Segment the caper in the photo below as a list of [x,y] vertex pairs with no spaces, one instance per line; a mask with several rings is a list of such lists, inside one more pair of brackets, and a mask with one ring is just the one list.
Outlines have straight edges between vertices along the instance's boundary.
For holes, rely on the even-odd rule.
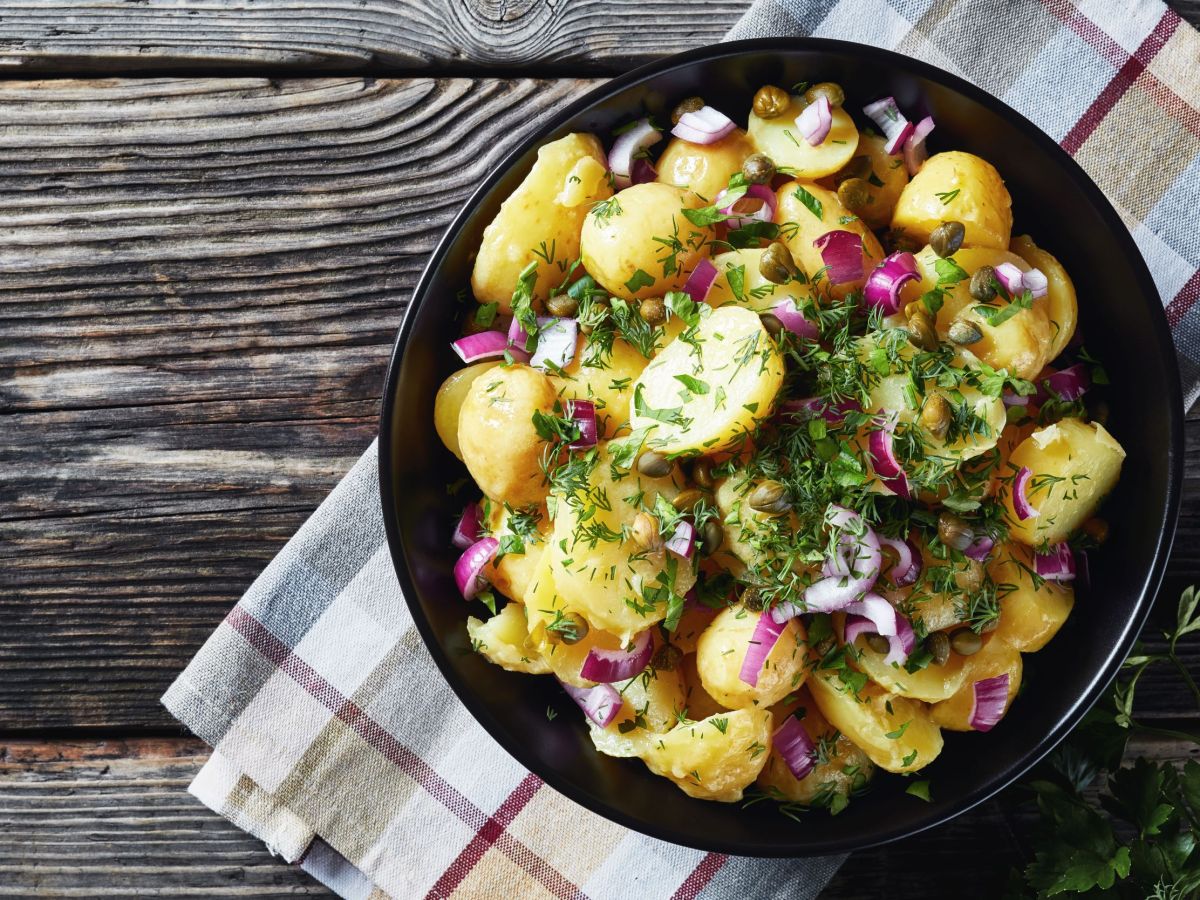
[[985,265],[979,268],[970,278],[969,291],[972,298],[981,302],[985,302],[993,298],[996,293],[994,282],[995,278],[995,271],[993,267]]
[[715,486],[715,481],[712,470],[713,466],[711,460],[702,457],[695,460],[692,466],[692,480],[703,489],[710,490]]
[[917,252],[922,248],[923,244],[920,240],[899,229],[890,229],[883,235],[883,242],[889,253],[902,252]]
[[852,212],[862,209],[872,201],[869,184],[863,178],[849,178],[838,184],[837,195],[842,205]]
[[761,612],[765,607],[765,600],[758,588],[748,587],[742,593],[740,599],[741,604],[747,609],[756,612]]
[[701,553],[706,556],[710,556],[720,549],[724,539],[724,532],[720,522],[716,519],[710,518],[705,522],[702,531]]
[[931,655],[933,662],[938,665],[943,665],[948,661],[950,653],[950,640],[946,633],[941,631],[937,631],[929,635],[926,641],[926,648]]
[[963,628],[955,631],[950,638],[950,644],[953,650],[960,655],[967,656],[973,655],[981,649],[982,641],[981,636],[968,628]]
[[666,308],[662,299],[655,297],[643,299],[640,304],[640,312],[642,317],[647,324],[656,327],[662,325],[666,320]]
[[948,432],[952,417],[952,411],[948,402],[941,393],[931,393],[927,398],[920,414],[920,420],[923,428],[940,441],[944,440]]
[[669,475],[673,467],[673,463],[664,455],[655,451],[645,451],[638,457],[637,466],[639,472],[648,477],[660,478]]
[[578,310],[578,302],[567,293],[552,296],[548,299],[546,304],[548,312],[552,315],[558,317],[571,317],[575,315]]
[[874,174],[870,159],[866,156],[855,156],[834,175],[834,183],[839,184],[844,180],[855,178],[867,180]]
[[768,480],[761,483],[749,494],[748,502],[752,509],[772,515],[777,515],[787,512],[791,506],[787,496],[787,489],[780,482]]
[[931,316],[924,308],[918,308],[909,315],[907,322],[907,329],[910,342],[919,348],[930,351],[936,350],[940,344]]
[[778,339],[784,330],[784,326],[776,315],[769,313],[761,315],[761,321],[764,327],[773,338]]
[[890,644],[887,638],[881,635],[874,633],[870,633],[865,636],[865,641],[870,648],[877,653],[884,654],[888,653],[890,648]]
[[696,504],[704,500],[705,495],[701,491],[694,488],[688,488],[679,493],[673,500],[672,504],[676,510],[686,513],[692,511]]
[[763,252],[760,257],[759,266],[760,275],[773,284],[784,284],[798,274],[798,269],[791,253],[787,246],[780,242],[772,242]]
[[635,543],[645,550],[656,551],[662,547],[662,540],[659,530],[657,519],[645,512],[639,512],[635,517],[631,527],[631,536]]
[[678,124],[683,114],[696,112],[705,106],[703,98],[696,96],[692,96],[681,101],[673,110],[671,114],[671,120],[673,124]]
[[956,319],[950,325],[948,331],[948,337],[955,344],[966,346],[976,343],[982,339],[982,332],[976,324],[966,319]]
[[956,550],[963,551],[975,540],[975,533],[971,526],[958,516],[948,511],[943,511],[938,518],[938,536],[942,543]]
[[965,227],[960,221],[944,221],[930,235],[929,242],[930,246],[939,257],[946,258],[951,256],[961,248],[965,234]]
[[814,103],[822,96],[826,97],[831,107],[839,107],[843,105],[845,100],[844,91],[839,84],[831,82],[822,82],[813,85],[806,90],[803,97],[810,103]]
[[1083,530],[1099,544],[1105,543],[1109,534],[1109,525],[1107,521],[1098,517],[1094,517],[1087,520],[1083,526]]
[[753,184],[764,184],[770,181],[776,173],[776,166],[770,157],[762,153],[753,153],[744,160],[741,170],[747,181]]
[[684,655],[680,648],[670,643],[664,643],[655,653],[650,663],[654,669],[662,671],[673,671],[679,665]]
[[586,620],[577,613],[570,612],[564,614],[554,622],[547,626],[547,636],[550,640],[570,645],[577,643],[587,636],[590,628]]
[[784,114],[789,108],[791,104],[791,97],[786,91],[779,87],[772,85],[765,85],[756,92],[753,101],[753,111],[755,115],[762,119],[776,118]]

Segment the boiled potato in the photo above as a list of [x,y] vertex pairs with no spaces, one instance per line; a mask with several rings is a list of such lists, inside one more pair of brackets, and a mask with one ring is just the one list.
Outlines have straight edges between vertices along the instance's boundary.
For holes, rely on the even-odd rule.
[[961,221],[965,228],[964,246],[1008,249],[1012,225],[1011,197],[1000,175],[993,165],[980,157],[961,151],[948,151],[931,156],[901,192],[892,220],[892,228],[918,244],[926,244],[932,232],[945,220]]
[[802,96],[793,96],[790,108],[778,117],[763,120],[752,111],[749,116],[748,134],[756,149],[770,157],[778,167],[788,167],[799,178],[814,179],[837,172],[853,157],[859,141],[859,133],[850,115],[840,107],[832,108],[832,123],[829,133],[821,144],[813,146],[801,136],[796,124],[796,119],[808,104]]
[[657,735],[667,732],[679,722],[685,707],[685,685],[682,672],[648,669],[629,681],[613,685],[621,692],[622,704],[619,714],[609,725],[602,728],[593,723],[589,724],[590,734],[597,750],[610,756],[635,757],[645,753],[649,742]]
[[758,423],[771,414],[776,395],[782,384],[784,368],[780,351],[756,314],[741,307],[725,306],[702,318],[694,330],[694,340],[675,339],[647,366],[634,385],[634,410],[630,421],[634,429],[653,428],[648,445],[665,454],[708,453],[737,447]]
[[767,760],[771,736],[771,713],[765,709],[738,709],[712,716],[703,720],[681,724],[652,742],[642,757],[650,770],[671,780],[691,797],[735,803],[742,799],[744,789],[754,782]]
[[812,296],[808,287],[798,282],[791,282],[785,285],[776,285],[762,276],[759,265],[764,249],[746,249],[726,252],[713,257],[712,261],[718,272],[705,301],[716,308],[726,304],[739,304],[760,313],[769,311],[786,299],[790,299],[799,307],[804,299]]
[[523,605],[516,602],[510,602],[497,614],[485,622],[470,616],[467,621],[467,630],[474,650],[495,664],[507,670],[532,674],[547,674],[552,671],[537,649],[529,642],[526,617]]
[[1005,710],[1009,708],[1019,689],[1023,670],[1021,654],[994,634],[986,641],[980,651],[968,658],[966,669],[967,676],[963,687],[949,699],[933,705],[930,709],[930,716],[933,722],[942,728],[955,731],[971,731],[970,717],[974,707],[974,683],[1007,673],[1009,677],[1008,688],[1008,699]]
[[495,219],[485,228],[471,277],[473,294],[480,303],[497,302],[504,313],[511,313],[511,299],[521,271],[534,259],[538,264],[534,297],[544,299],[563,278],[563,272],[579,255],[581,226],[593,203],[611,196],[605,151],[598,140],[591,134],[571,134],[542,146],[531,171],[512,195],[504,201]]
[[903,664],[885,663],[886,653],[878,653],[867,644],[865,637],[861,636],[855,641],[855,649],[858,655],[854,665],[885,690],[900,696],[931,703],[947,699],[960,689],[966,676],[964,669],[965,657],[953,653],[944,665],[933,663],[913,673],[908,673]]
[[758,673],[757,684],[751,685],[741,680],[740,673],[745,657],[752,647],[751,641],[761,616],[770,614],[751,611],[739,605],[722,610],[699,638],[696,654],[696,664],[704,690],[718,702],[731,709],[755,706],[764,707],[774,704],[798,688],[807,676],[805,630],[799,619],[789,620]]
[[[791,181],[778,189],[776,219],[778,223],[792,222],[797,228],[788,232],[785,241],[797,264],[811,278],[826,265],[814,242],[827,233],[833,231],[847,231],[861,237],[863,250],[863,265],[861,278],[831,286],[825,276],[819,281],[818,290],[839,299],[854,291],[861,291],[871,271],[885,256],[878,240],[863,221],[846,210],[835,193],[813,182]],[[813,199],[806,201],[806,194]]]
[[818,749],[816,765],[803,779],[796,779],[785,761],[774,749],[757,782],[773,796],[807,805],[819,805],[837,809],[849,796],[865,787],[875,768],[871,760],[844,735],[826,721],[806,690],[795,701],[772,706],[773,728],[776,732],[788,717],[800,709],[802,726]]
[[585,336],[581,335],[575,357],[561,375],[552,375],[551,380],[558,387],[560,396],[566,399],[588,400],[595,403],[597,422],[601,438],[613,438],[627,430],[633,382],[645,368],[647,360],[639,351],[619,336],[613,339],[611,352],[602,358],[592,358],[588,355]]
[[1078,317],[1078,307],[1076,293],[1073,283],[1063,267],[1054,256],[1037,246],[1028,234],[1012,238],[1010,250],[1020,256],[1030,267],[1037,268],[1045,274],[1048,282],[1046,300],[1048,317],[1053,331],[1053,339],[1047,354],[1048,361],[1056,358],[1062,353],[1075,333]]
[[721,704],[705,691],[698,672],[695,653],[686,654],[681,664],[686,686],[686,694],[685,703],[687,718],[694,720],[701,720],[724,711],[728,708]]
[[683,654],[688,655],[695,653],[697,643],[700,636],[716,616],[718,611],[698,603],[692,603],[684,612],[671,636],[671,641]]
[[1034,568],[1033,551],[1019,543],[1011,542],[997,548],[987,570],[996,584],[1001,608],[999,623],[993,635],[1020,652],[1033,652],[1039,650],[1051,640],[1065,622],[1073,607],[1074,591],[1071,584],[1048,581],[1035,585],[1031,572]]
[[514,517],[527,522],[532,519],[533,537],[523,537],[524,552],[507,552],[485,567],[485,575],[494,588],[509,598],[519,601],[523,600],[541,561],[541,556],[545,548],[545,539],[550,530],[550,524],[540,509],[516,510],[505,504],[485,499],[483,520],[488,531],[504,545],[505,537],[516,534],[513,527]]
[[776,558],[777,554],[772,546],[790,546],[790,536],[795,534],[799,526],[795,513],[789,510],[786,515],[775,515],[755,510],[744,500],[757,484],[742,472],[737,472],[718,483],[715,498],[724,533],[722,550],[731,553],[747,566],[759,567]]
[[677,138],[672,138],[656,164],[658,182],[689,190],[710,202],[714,201],[719,193],[728,186],[730,177],[741,170],[742,162],[755,150],[743,130],[735,128],[729,135],[710,145],[699,145]]
[[543,373],[525,365],[496,367],[472,382],[460,410],[459,441],[463,459],[473,479],[486,496],[520,507],[541,503],[547,493],[540,462],[546,445],[535,429],[532,418],[535,411],[552,415],[557,398],[554,385]]
[[[865,179],[870,202],[854,212],[873,229],[881,229],[889,225],[900,194],[909,181],[909,176],[902,154],[891,155],[886,152],[886,138],[875,134],[862,134],[854,157],[864,157],[870,165],[870,174]],[[852,159],[851,166],[856,163]]]
[[878,766],[890,772],[914,772],[929,764],[940,754],[943,744],[939,728],[931,721],[926,704],[889,693],[879,686],[869,683],[856,693],[844,684],[836,671],[818,668],[808,680],[810,693],[825,719],[844,734]]
[[1011,483],[1003,495],[1011,537],[1031,546],[1061,543],[1093,513],[1103,498],[1116,484],[1125,455],[1123,448],[1101,424],[1084,422],[1075,418],[1067,418],[1034,432],[1014,450],[1010,458],[1010,467],[1014,472],[1025,466],[1032,471],[1025,497],[1038,514],[1022,521],[1014,511]]
[[625,299],[660,297],[668,291],[681,289],[690,273],[707,250],[706,245],[714,235],[711,226],[696,226],[683,215],[682,210],[704,207],[705,200],[693,192],[665,184],[651,182],[627,187],[605,202],[595,205],[583,223],[580,244],[583,267],[602,286],[612,294]]
[[461,460],[462,456],[458,435],[460,409],[475,378],[498,365],[498,361],[488,361],[474,364],[455,371],[440,386],[435,398],[434,420],[435,429],[446,448]]
[[679,493],[683,478],[676,472],[664,478],[649,478],[635,469],[614,475],[609,445],[601,442],[593,462],[585,465],[586,475],[572,493],[552,495],[555,525],[548,549],[555,585],[567,608],[583,616],[592,625],[626,639],[662,620],[668,612],[667,591],[681,597],[695,584],[695,565],[664,550],[647,552],[630,537],[631,526],[643,503],[652,510],[657,495],[669,501]]

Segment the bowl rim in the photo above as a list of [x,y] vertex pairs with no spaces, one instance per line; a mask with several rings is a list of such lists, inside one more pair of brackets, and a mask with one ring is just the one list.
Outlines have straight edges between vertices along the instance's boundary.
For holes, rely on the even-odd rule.
[[[1175,536],[1182,491],[1184,439],[1182,387],[1174,344],[1158,291],[1139,248],[1107,197],[1077,162],[1037,125],[996,97],[960,77],[928,63],[886,49],[849,41],[810,37],[768,37],[711,44],[653,61],[597,86],[533,128],[529,135],[497,162],[464,203],[429,256],[401,320],[387,370],[380,413],[378,451],[380,497],[390,556],[404,597],[421,638],[446,682],[484,730],[515,760],[560,793],[594,813],[643,835],[699,850],[763,858],[805,857],[865,849],[889,843],[935,828],[981,804],[1017,780],[1054,749],[1080,721],[1116,675],[1142,629],[1160,589]],[[487,195],[516,162],[579,113],[654,76],[698,62],[762,51],[854,53],[900,71],[941,84],[995,113],[1026,134],[1078,185],[1123,248],[1149,309],[1151,328],[1168,374],[1165,401],[1168,409],[1168,478],[1161,525],[1150,566],[1134,606],[1115,647],[1055,725],[1014,762],[993,772],[980,786],[938,810],[917,827],[880,827],[869,840],[815,839],[793,847],[766,847],[719,839],[698,839],[673,827],[650,826],[612,804],[577,788],[555,770],[537,771],[521,743],[506,736],[501,724],[456,674],[416,598],[417,592],[405,562],[399,523],[394,509],[395,485],[390,463],[394,448],[391,437],[403,353],[411,337],[416,308],[420,305],[438,268],[479,200]]]

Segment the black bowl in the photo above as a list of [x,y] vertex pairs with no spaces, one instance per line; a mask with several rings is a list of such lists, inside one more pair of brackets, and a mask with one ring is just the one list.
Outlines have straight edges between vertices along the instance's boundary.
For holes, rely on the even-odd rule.
[[[1182,473],[1182,400],[1175,354],[1158,295],[1138,250],[1112,207],[1076,163],[1039,129],[990,95],[934,67],[887,51],[850,43],[811,39],[769,39],[722,44],[688,52],[639,69],[594,90],[535,131],[481,184],[436,249],[416,289],[397,339],[383,402],[379,454],[382,501],[394,565],[417,626],[447,681],[484,728],[515,758],[559,791],[593,811],[647,835],[700,849],[752,856],[803,856],[858,849],[913,834],[965,811],[1019,777],[1068,733],[1111,680],[1139,632],[1162,576],[1175,529]],[[973,151],[996,164],[1012,193],[1017,226],[1059,257],[1076,282],[1088,347],[1104,361],[1112,379],[1110,428],[1128,451],[1123,480],[1105,509],[1114,527],[1104,553],[1094,555],[1092,595],[1080,600],[1065,628],[1046,649],[1027,658],[1024,691],[1002,723],[988,735],[947,733],[944,753],[921,775],[932,780],[932,803],[905,794],[905,779],[884,776],[836,818],[818,810],[796,823],[764,803],[750,807],[693,800],[635,760],[614,759],[595,752],[581,718],[553,680],[503,672],[469,650],[464,624],[468,610],[455,591],[448,537],[462,501],[448,496],[445,486],[466,473],[438,441],[431,426],[435,390],[459,363],[447,345],[457,336],[453,298],[464,287],[483,229],[529,169],[540,144],[574,130],[602,135],[645,109],[662,114],[681,98],[699,93],[717,108],[744,115],[758,86],[822,80],[841,82],[854,110],[882,95],[894,93],[902,109],[925,109],[936,118],[933,148]],[[545,714],[549,704],[564,712],[550,722]]]

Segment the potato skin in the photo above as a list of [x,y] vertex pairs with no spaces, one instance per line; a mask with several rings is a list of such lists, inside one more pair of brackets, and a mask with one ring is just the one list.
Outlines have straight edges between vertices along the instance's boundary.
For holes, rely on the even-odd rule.
[[498,365],[499,361],[486,361],[473,364],[457,370],[447,377],[436,394],[434,417],[435,430],[446,448],[461,460],[462,456],[458,434],[461,407],[474,380],[482,374]]
[[870,161],[872,172],[883,185],[877,185],[867,179],[867,192],[872,201],[855,213],[872,228],[879,229],[889,225],[900,195],[910,179],[901,155],[890,155],[885,151],[886,139],[876,134],[862,134],[854,157],[865,157]]
[[741,170],[742,163],[755,149],[743,130],[735,128],[728,136],[710,145],[699,145],[673,137],[656,163],[658,182],[689,190],[710,202],[714,201],[719,192],[727,187],[730,177]]
[[[770,282],[761,274],[760,263],[764,249],[745,249],[726,252],[713,257],[712,261],[718,272],[705,301],[714,308],[729,304],[741,305],[760,313],[769,311],[786,299],[792,299],[797,305],[812,294],[807,287],[796,282],[780,285]],[[741,296],[736,295],[729,280],[729,271],[741,269],[743,282]]]
[[550,375],[563,399],[588,400],[594,402],[601,439],[612,438],[628,430],[632,392],[632,383],[643,371],[649,360],[621,337],[613,339],[611,354],[599,365],[590,365],[586,359],[586,336],[579,335],[576,356],[563,371],[564,375]]
[[[607,203],[594,206],[583,221],[580,243],[583,267],[596,281],[613,295],[626,299],[658,298],[670,290],[679,290],[701,257],[707,253],[706,245],[714,235],[712,227],[693,225],[680,210],[704,207],[706,202],[694,192],[658,182],[651,182],[632,186],[619,192]],[[653,238],[677,237],[683,248],[675,253]],[[631,288],[635,278],[648,283]]]
[[986,641],[980,651],[967,659],[967,677],[964,686],[950,698],[930,707],[930,718],[941,728],[954,731],[974,731],[969,722],[974,703],[974,683],[1006,673],[1009,675],[1008,692],[1005,715],[1020,687],[1023,670],[1021,654],[993,633]]
[[802,779],[797,780],[782,757],[773,750],[757,781],[759,785],[769,790],[774,789],[787,800],[809,805],[823,797],[828,798],[831,793],[847,796],[866,785],[874,771],[874,765],[866,754],[824,719],[819,709],[806,689],[801,689],[796,700],[771,707],[774,734],[797,709],[803,709],[801,723],[815,746],[824,740],[828,749],[824,759],[819,759],[812,771]]
[[[891,223],[894,230],[902,232],[918,244],[927,244],[930,235],[944,220],[960,221],[965,227],[964,247],[987,247],[1004,250],[1008,248],[1012,229],[1011,198],[999,173],[991,163],[975,155],[960,151],[948,151],[931,156],[901,192]],[[958,193],[944,199],[938,194],[948,195]]]
[[681,724],[652,742],[642,757],[650,770],[671,780],[691,797],[735,803],[742,799],[744,789],[754,782],[767,760],[771,737],[771,713],[765,709],[737,709],[694,722]]
[[1017,254],[1031,267],[1040,269],[1047,277],[1048,287],[1045,304],[1053,336],[1047,355],[1048,362],[1057,358],[1063,351],[1075,333],[1078,319],[1077,295],[1072,281],[1062,265],[1053,255],[1037,246],[1029,235],[1013,237],[1010,247],[1011,252]]
[[988,565],[988,572],[998,587],[998,596],[1001,606],[1001,615],[994,636],[1021,652],[1035,652],[1045,646],[1061,628],[1070,614],[1074,604],[1074,591],[1071,584],[1046,581],[1036,587],[1030,574],[1034,566],[1033,551],[1017,542],[1008,542],[997,549]]
[[703,688],[715,700],[728,708],[765,707],[780,701],[803,683],[807,675],[804,627],[797,618],[789,621],[758,674],[757,684],[752,686],[740,680],[740,671],[759,619],[764,615],[737,605],[721,611],[701,636],[697,644],[696,665]]
[[[872,269],[883,260],[884,254],[879,241],[863,221],[857,217],[842,221],[851,215],[841,203],[835,193],[811,181],[792,181],[781,186],[777,192],[776,223],[793,222],[797,227],[785,241],[797,263],[810,278],[825,265],[820,251],[813,245],[815,241],[828,232],[840,230],[856,234],[862,239],[863,253],[863,273],[861,278],[836,285],[829,285],[826,279],[821,279],[818,290],[839,299],[854,291],[861,291]],[[820,205],[822,215],[818,218],[805,204],[797,188],[804,188]]]
[[[470,280],[474,295],[479,303],[496,302],[504,313],[511,313],[511,299],[520,273],[529,262],[538,260],[538,276],[533,296],[544,300],[564,276],[558,262],[572,263],[579,254],[580,230],[585,217],[593,202],[612,196],[607,175],[607,157],[598,139],[591,134],[574,133],[542,146],[529,174],[502,206],[496,217],[485,229]],[[539,259],[534,253],[543,244],[554,251],[550,260]]]
[[833,108],[830,133],[820,145],[814,146],[801,137],[795,121],[808,104],[802,96],[793,96],[788,110],[776,118],[762,119],[751,111],[748,120],[748,134],[756,149],[770,157],[777,165],[789,167],[797,177],[807,179],[819,178],[839,171],[853,156],[861,138],[851,116],[841,107]]
[[524,364],[494,368],[472,383],[460,411],[459,439],[463,459],[473,479],[486,496],[518,507],[541,503],[547,492],[540,464],[544,443],[534,428],[532,417],[535,411],[551,414],[557,398],[554,386],[544,374]]

